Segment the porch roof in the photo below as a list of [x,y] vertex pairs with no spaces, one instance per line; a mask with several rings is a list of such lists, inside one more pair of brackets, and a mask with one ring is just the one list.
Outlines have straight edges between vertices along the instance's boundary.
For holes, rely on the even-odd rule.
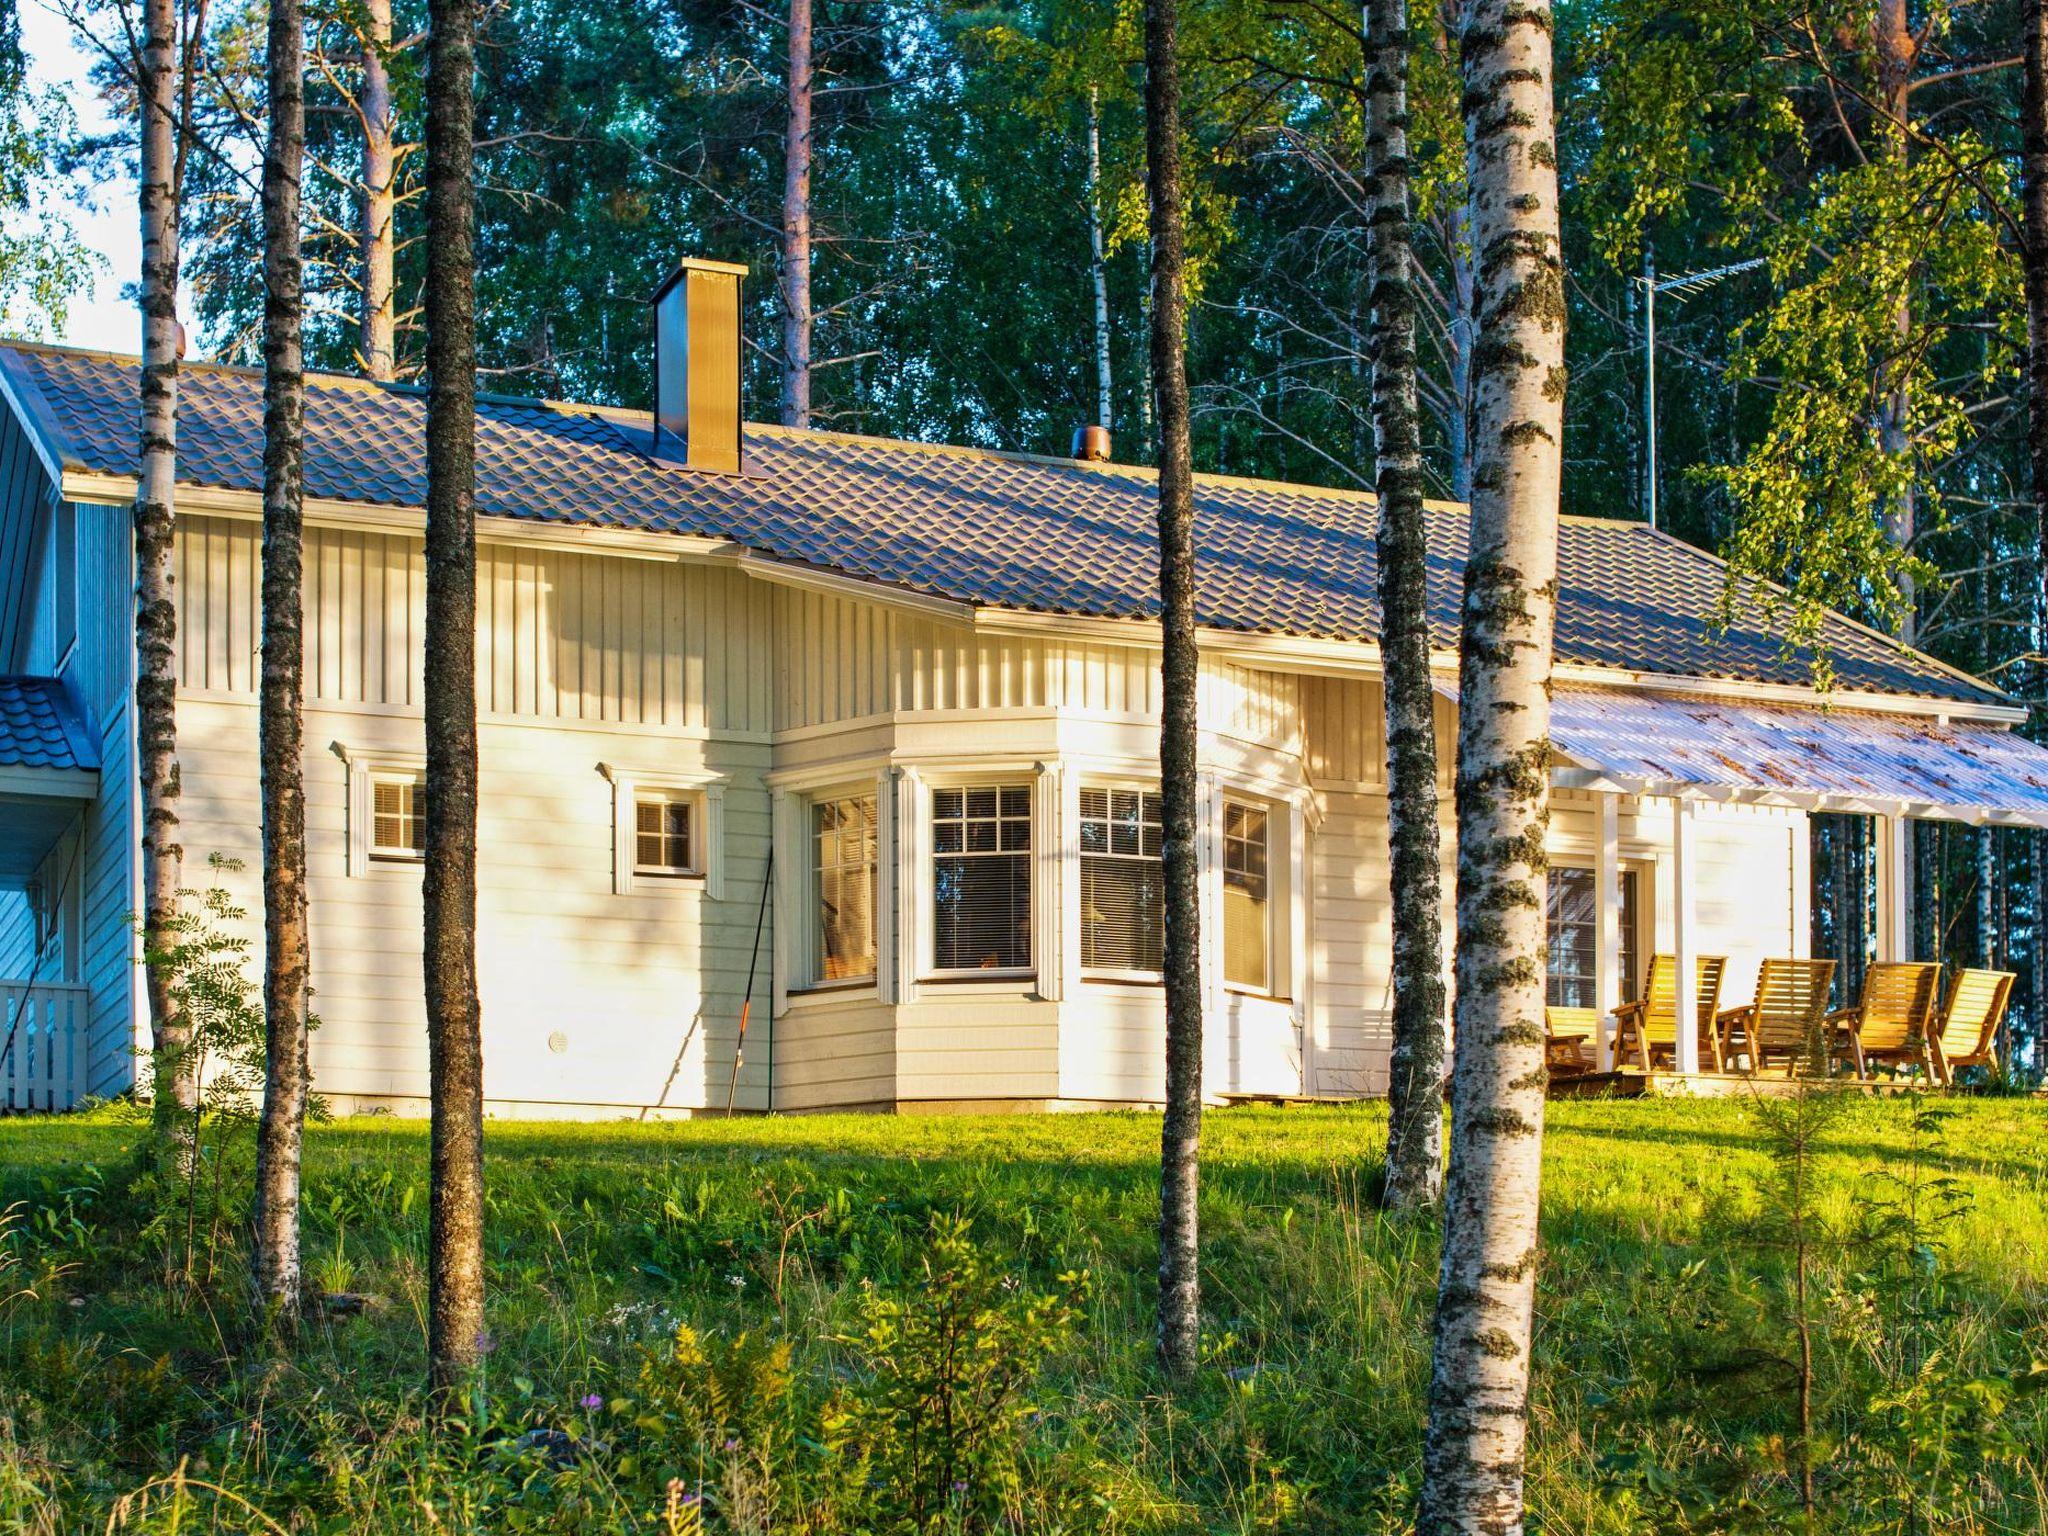
[[91,770],[98,766],[90,735],[67,699],[62,683],[54,678],[0,675],[0,768]]
[[1998,725],[1851,709],[1825,710],[1767,702],[1558,685],[1552,699],[1551,736],[1559,785],[1629,793],[1794,806],[1815,810],[1914,816],[1971,823],[2048,828],[2048,750]]

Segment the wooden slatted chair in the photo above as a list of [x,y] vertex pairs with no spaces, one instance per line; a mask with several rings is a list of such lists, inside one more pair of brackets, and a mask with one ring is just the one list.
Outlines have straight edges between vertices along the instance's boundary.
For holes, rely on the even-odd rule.
[[1585,1075],[1594,1069],[1595,1062],[1586,1047],[1599,1028],[1597,1009],[1547,1005],[1546,1010],[1546,1064],[1551,1077],[1568,1077]]
[[2008,1006],[2016,973],[1967,968],[1958,974],[1935,1028],[1930,1032],[1934,1074],[1942,1084],[1953,1086],[1956,1068],[1970,1065],[1995,1066],[1995,1036]]
[[[1677,1053],[1677,961],[1671,954],[1653,954],[1643,997],[1617,1007],[1616,1059],[1618,1063],[1632,1055],[1646,1073],[1667,1057],[1675,1065]],[[1697,1025],[1701,1040],[1700,1060],[1718,1072],[1725,1070],[1719,1031],[1716,1027],[1718,1002],[1727,962],[1725,956],[1700,956],[1696,958]]]
[[1783,1060],[1787,1076],[1793,1076],[1816,1038],[1825,1046],[1825,1012],[1836,962],[1823,960],[1766,959],[1761,964],[1755,1002],[1720,1013],[1722,1060],[1731,1062],[1739,1055],[1747,1058],[1749,1071],[1762,1071],[1772,1060]]
[[1926,962],[1878,962],[1866,968],[1861,1001],[1857,1005],[1828,1014],[1833,1055],[1848,1059],[1858,1079],[1868,1077],[1873,1064],[1886,1062],[1896,1068],[1911,1064],[1920,1065],[1934,1078],[1929,1039],[1939,990],[1940,965]]

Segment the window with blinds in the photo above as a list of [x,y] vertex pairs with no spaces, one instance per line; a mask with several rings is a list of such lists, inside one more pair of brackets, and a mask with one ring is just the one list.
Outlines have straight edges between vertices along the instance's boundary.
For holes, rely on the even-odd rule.
[[1164,939],[1161,805],[1157,792],[1085,787],[1080,792],[1081,964],[1085,970],[1156,973],[1162,969]]
[[422,775],[376,775],[371,782],[372,816],[371,856],[382,859],[417,859],[423,856],[424,838],[425,784]]
[[659,876],[682,876],[702,873],[698,860],[696,803],[694,796],[642,796],[635,801],[635,873]]
[[933,965],[943,971],[1027,969],[1031,962],[1032,789],[1027,784],[934,789],[931,804],[933,851]]
[[1261,807],[1225,801],[1222,853],[1224,897],[1223,931],[1225,980],[1229,984],[1263,992],[1271,990],[1271,911],[1269,877],[1269,813]]
[[813,806],[814,874],[818,916],[817,980],[831,982],[873,977],[876,972],[876,933],[877,799],[873,794],[816,801]]

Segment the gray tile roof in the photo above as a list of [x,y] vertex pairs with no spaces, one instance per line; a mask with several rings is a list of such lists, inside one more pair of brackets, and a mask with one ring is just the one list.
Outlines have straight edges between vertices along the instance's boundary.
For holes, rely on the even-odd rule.
[[[728,539],[775,557],[974,605],[1128,619],[1157,612],[1153,477],[1146,471],[756,426],[746,428],[746,475],[734,479],[693,472],[651,455],[646,415],[544,402],[487,399],[478,406],[478,502],[483,513],[542,521],[668,531]],[[1372,499],[1368,494],[1201,476],[1196,490],[1200,623],[1219,629],[1357,641],[1376,637]],[[1561,531],[1558,660],[1613,669],[1794,684],[1810,681],[1809,661],[1754,625],[1710,632],[1724,569],[1713,557],[1637,524],[1571,519]],[[417,507],[424,497],[423,391],[315,375],[308,390],[307,492],[321,498]],[[67,466],[129,476],[136,472],[134,360],[12,344],[0,347],[0,374]],[[190,365],[181,382],[179,475],[181,482],[254,491],[261,485],[261,378],[251,371]],[[1826,640],[1842,688],[1991,702],[2002,694],[1842,619],[1830,624]],[[1440,646],[1454,646],[1467,521],[1461,508],[1430,511],[1432,623]]]
[[99,765],[90,736],[57,679],[27,676],[0,676],[0,767],[95,769]]

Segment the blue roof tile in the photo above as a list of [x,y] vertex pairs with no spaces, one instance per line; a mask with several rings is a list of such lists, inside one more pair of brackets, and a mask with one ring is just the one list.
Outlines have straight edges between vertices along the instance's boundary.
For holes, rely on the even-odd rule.
[[[645,414],[488,397],[478,404],[478,503],[482,513],[551,522],[665,531],[731,540],[776,558],[977,605],[1116,619],[1152,616],[1157,609],[1154,481],[1150,471],[749,425],[743,477],[702,474],[652,455]],[[1714,557],[1635,523],[1568,519],[1560,534],[1559,662],[1634,671],[1800,685],[1811,681],[1811,657],[1786,650],[1753,616],[1722,632],[1714,624],[1726,570]],[[1278,483],[1197,477],[1198,621],[1217,629],[1359,641],[1377,636],[1372,496]],[[307,493],[319,498],[414,507],[424,500],[423,391],[322,374],[308,380]],[[10,343],[0,349],[0,367],[46,443],[72,467],[127,476],[136,472],[134,360]],[[249,370],[190,364],[180,376],[180,482],[253,491],[261,486],[261,378]],[[1824,639],[1843,689],[1991,702],[2004,695],[1843,618],[1829,622]],[[1431,619],[1437,645],[1453,647],[1468,520],[1462,508],[1437,505],[1429,513]]]
[[0,767],[95,769],[98,761],[90,737],[57,679],[25,676],[0,676]]

